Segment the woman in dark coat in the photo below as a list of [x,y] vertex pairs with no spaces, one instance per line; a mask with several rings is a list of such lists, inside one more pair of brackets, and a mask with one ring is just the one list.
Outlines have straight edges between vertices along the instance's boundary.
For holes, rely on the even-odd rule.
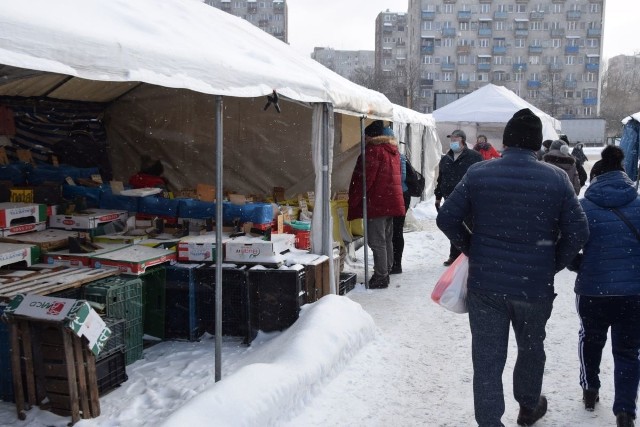
[[640,199],[633,183],[623,171],[622,162],[624,155],[620,147],[608,146],[603,151],[599,170],[594,180],[587,189],[581,203],[588,220],[590,232],[589,239],[583,249],[583,256],[577,259],[572,269],[578,268],[575,286],[576,304],[581,323],[579,336],[580,380],[585,408],[591,412],[599,398],[600,380],[599,376],[602,351],[607,339],[607,331],[611,328],[611,344],[614,361],[614,373],[615,395],[613,399],[613,411],[616,416],[618,427],[634,426],[638,388],[640,381],[640,228]]
[[560,140],[556,140],[551,143],[549,151],[543,157],[543,161],[554,165],[564,170],[567,174],[577,196],[580,192],[581,186],[579,175],[576,166],[576,159],[569,154],[569,148],[565,141]]

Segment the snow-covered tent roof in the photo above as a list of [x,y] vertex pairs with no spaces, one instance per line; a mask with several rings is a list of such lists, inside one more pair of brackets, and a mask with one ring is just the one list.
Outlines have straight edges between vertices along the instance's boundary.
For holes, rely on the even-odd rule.
[[[58,94],[62,96],[65,88],[77,88],[77,79],[66,80],[68,76],[103,82],[144,82],[166,87],[189,89],[200,93],[244,97],[256,97],[270,94],[275,90],[284,97],[305,102],[330,102],[336,111],[392,119],[392,105],[382,94],[359,86],[329,70],[310,58],[300,54],[288,45],[273,37],[266,37],[264,32],[246,21],[196,0],[135,0],[111,0],[107,2],[96,0],[23,0],[19,2],[0,2],[0,56],[3,64],[28,70],[36,70],[59,74],[62,87],[57,87]],[[102,92],[102,98],[94,100],[109,101],[110,96]],[[127,88],[120,87],[120,92],[111,92],[114,98]],[[19,96],[29,96],[23,87]]]
[[488,84],[471,93],[434,111],[433,116],[440,129],[440,123],[451,123],[455,124],[470,123],[481,125],[492,124],[502,124],[503,128],[514,113],[523,108],[528,108],[541,119],[543,126],[543,139],[558,139],[557,131],[561,130],[561,122],[522,99],[513,92],[504,87]]
[[640,112],[636,112],[638,113],[632,114],[629,116],[628,116],[621,121],[624,124],[626,124],[629,120],[634,119],[639,122],[640,122]]

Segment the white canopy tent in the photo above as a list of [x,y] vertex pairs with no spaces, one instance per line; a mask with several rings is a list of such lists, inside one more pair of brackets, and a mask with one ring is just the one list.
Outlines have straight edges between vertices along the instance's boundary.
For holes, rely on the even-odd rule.
[[[455,129],[461,129],[465,131],[468,143],[473,143],[478,134],[485,134],[490,142],[499,150],[503,150],[502,141],[502,134],[508,120],[520,109],[528,108],[541,119],[543,126],[543,139],[558,140],[558,133],[561,129],[561,122],[534,106],[530,104],[505,87],[488,84],[471,93],[434,111],[433,116],[437,124],[439,136],[444,139]],[[443,148],[448,149],[448,144]]]

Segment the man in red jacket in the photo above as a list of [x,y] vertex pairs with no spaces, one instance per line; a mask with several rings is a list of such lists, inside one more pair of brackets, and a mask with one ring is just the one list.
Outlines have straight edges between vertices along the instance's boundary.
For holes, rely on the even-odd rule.
[[[365,128],[365,152],[367,211],[367,236],[368,244],[372,251],[374,260],[374,273],[369,282],[369,288],[387,288],[389,283],[389,274],[394,262],[392,238],[393,238],[393,217],[404,215],[404,202],[401,181],[400,157],[397,141],[391,136],[384,135],[384,123],[378,119]],[[357,160],[352,177],[349,190],[349,203],[348,220],[363,218],[363,194],[362,155]]]

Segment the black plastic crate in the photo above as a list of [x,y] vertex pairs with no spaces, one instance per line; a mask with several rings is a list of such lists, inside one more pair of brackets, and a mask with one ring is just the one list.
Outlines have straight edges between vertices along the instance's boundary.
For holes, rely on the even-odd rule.
[[[13,379],[11,357],[11,345],[9,328],[8,324],[0,320],[0,400],[8,402],[13,402],[14,400]],[[0,304],[0,318],[6,308],[4,304]]]
[[125,332],[126,320],[122,318],[103,318],[107,327],[111,330],[111,334],[105,344],[102,350],[96,358],[96,360],[101,360],[109,356],[117,351],[120,351],[125,348]]
[[339,287],[338,291],[339,295],[344,295],[354,289],[356,284],[357,276],[355,273],[347,272],[341,272],[340,274]]
[[303,287],[305,280],[305,269],[279,269],[253,268],[248,271],[250,334],[250,341],[256,336],[259,330],[266,332],[283,330],[290,326],[298,319],[300,308],[306,301],[305,291]]
[[166,271],[165,266],[157,266],[149,268],[143,273],[137,276],[123,275],[123,277],[138,278],[142,281],[142,306],[143,333],[161,339],[165,339],[165,316],[166,294],[165,290],[166,286]]
[[195,270],[203,264],[175,264],[166,267],[166,284],[165,339],[187,339],[193,341],[197,340],[205,330],[204,324],[201,317],[198,314],[198,306],[196,302],[199,295],[202,293],[201,286],[197,283]]
[[44,294],[47,296],[61,298],[72,299],[77,300],[82,299],[83,292],[82,287],[78,287],[74,288],[71,288],[55,292],[48,294]]
[[[222,276],[222,335],[241,336],[248,340],[249,327],[248,312],[247,270],[243,268],[223,267]],[[215,284],[216,266],[206,265],[195,270],[195,275],[197,287],[196,298],[196,306],[198,321],[201,322],[206,332],[215,334]]]
[[110,355],[102,359],[96,361],[96,373],[98,392],[100,396],[101,396],[116,388],[128,379],[125,368],[126,364],[124,346],[122,346]]

